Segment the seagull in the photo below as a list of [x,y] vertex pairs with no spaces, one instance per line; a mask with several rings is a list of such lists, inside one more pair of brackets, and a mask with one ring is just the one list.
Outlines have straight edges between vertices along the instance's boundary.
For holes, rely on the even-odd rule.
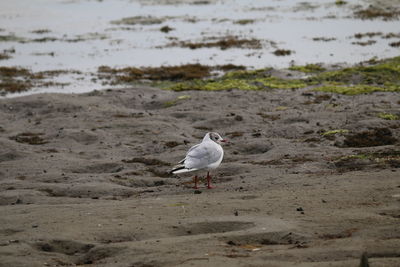
[[[204,137],[201,143],[194,146],[189,149],[184,159],[179,162],[171,171],[171,173],[175,174],[198,171],[201,170],[207,170],[207,188],[211,190],[211,181],[210,170],[215,169],[221,164],[223,158],[224,152],[221,144],[227,141],[224,139],[216,132],[208,132]],[[195,184],[194,189],[198,189],[197,182],[198,184],[198,177],[196,174],[194,177],[194,182]]]

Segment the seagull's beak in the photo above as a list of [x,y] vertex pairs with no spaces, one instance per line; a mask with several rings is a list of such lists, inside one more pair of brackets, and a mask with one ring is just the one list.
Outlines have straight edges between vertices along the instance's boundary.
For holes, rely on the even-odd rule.
[[228,141],[227,139],[223,139],[221,140],[220,141],[220,142],[225,143],[229,142]]

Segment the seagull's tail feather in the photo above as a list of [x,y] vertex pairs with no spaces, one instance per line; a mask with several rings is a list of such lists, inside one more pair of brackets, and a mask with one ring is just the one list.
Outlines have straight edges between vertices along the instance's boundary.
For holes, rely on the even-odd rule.
[[197,169],[188,169],[182,164],[175,166],[170,172],[170,174],[176,174],[190,172],[195,170]]

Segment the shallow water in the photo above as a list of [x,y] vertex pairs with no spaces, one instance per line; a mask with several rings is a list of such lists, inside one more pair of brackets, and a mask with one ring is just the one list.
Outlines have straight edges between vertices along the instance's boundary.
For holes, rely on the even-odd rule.
[[[381,19],[363,20],[354,18],[353,12],[357,5],[367,6],[370,2],[350,0],[346,5],[335,5],[335,1],[273,0],[235,0],[207,1],[169,1],[111,0],[104,1],[77,0],[1,0],[0,5],[0,36],[14,36],[16,40],[0,41],[0,51],[15,49],[10,59],[0,61],[1,66],[24,66],[34,71],[57,70],[79,70],[82,74],[66,75],[55,77],[54,81],[58,82],[69,81],[69,85],[62,87],[38,88],[23,94],[39,92],[56,92],[79,93],[108,87],[93,79],[90,74],[96,72],[98,67],[104,65],[112,67],[177,65],[189,63],[199,63],[209,65],[221,65],[230,63],[255,68],[273,67],[278,68],[285,68],[292,64],[321,63],[328,64],[341,63],[352,64],[375,57],[380,58],[399,56],[399,48],[389,46],[390,42],[399,41],[399,38],[385,39],[381,36],[359,39],[354,38],[354,34],[369,32],[400,33],[399,20],[385,21]],[[261,49],[237,48],[222,50],[218,48],[189,49],[170,45],[174,42],[189,41],[194,43],[205,42],[210,38],[236,36],[245,39],[259,39],[263,45]],[[162,20],[132,25],[115,24],[111,22],[134,16],[150,17]],[[291,50],[293,54],[286,56],[277,56],[272,53],[277,49]],[[353,44],[353,42],[375,40],[374,44],[363,46]],[[234,22],[244,19],[251,19],[255,22],[242,25]],[[175,29],[167,33],[159,31],[164,25]],[[329,41],[314,41],[315,37],[334,38]],[[47,32],[39,34],[31,31],[46,30]],[[39,41],[35,39],[48,37],[52,39]]]

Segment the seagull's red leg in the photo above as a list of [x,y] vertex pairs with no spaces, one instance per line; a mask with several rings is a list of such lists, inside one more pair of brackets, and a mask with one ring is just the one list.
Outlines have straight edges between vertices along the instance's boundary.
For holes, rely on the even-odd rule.
[[211,185],[211,175],[210,177],[209,172],[207,172],[207,187],[208,189],[212,189],[213,187]]
[[198,178],[196,174],[194,177],[194,182],[195,184],[193,188],[196,189],[198,189],[197,182],[198,184]]

